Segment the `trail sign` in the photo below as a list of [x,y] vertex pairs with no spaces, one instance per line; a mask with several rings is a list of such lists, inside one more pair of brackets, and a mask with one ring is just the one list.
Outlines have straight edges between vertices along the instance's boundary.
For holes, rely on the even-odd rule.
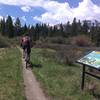
[[86,71],[86,67],[91,67],[89,68],[95,69],[99,71],[100,71],[100,51],[92,51],[92,52],[81,58],[82,59],[77,60],[77,64],[78,63],[83,65],[82,76],[82,80],[81,87],[82,91],[84,88],[85,74],[86,74],[96,78],[100,80],[100,73],[98,77],[98,75],[94,75],[93,73]]
[[100,51],[92,51],[92,52],[82,58],[77,61],[77,62],[85,64],[95,68],[100,69]]

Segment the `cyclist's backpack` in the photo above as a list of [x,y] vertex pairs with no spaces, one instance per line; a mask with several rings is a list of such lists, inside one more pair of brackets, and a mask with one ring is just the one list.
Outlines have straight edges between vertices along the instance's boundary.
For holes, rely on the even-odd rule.
[[23,39],[22,43],[23,42],[22,44],[25,46],[28,46],[30,42],[30,41],[29,37],[23,37],[22,41]]

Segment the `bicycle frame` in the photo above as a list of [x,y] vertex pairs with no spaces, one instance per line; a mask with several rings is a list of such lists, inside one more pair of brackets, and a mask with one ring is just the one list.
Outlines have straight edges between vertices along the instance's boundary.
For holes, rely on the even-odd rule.
[[24,51],[25,57],[26,68],[27,68],[30,61],[30,56],[27,51],[27,47]]

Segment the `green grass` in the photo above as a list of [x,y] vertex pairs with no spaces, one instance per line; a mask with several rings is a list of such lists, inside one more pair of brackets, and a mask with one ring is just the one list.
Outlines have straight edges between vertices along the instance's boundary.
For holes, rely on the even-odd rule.
[[0,35],[0,48],[9,47],[10,47],[10,45],[8,41],[8,38],[6,38]]
[[[45,92],[51,99],[52,100],[96,100],[94,96],[87,91],[81,91],[80,87],[81,79],[81,67],[77,66],[71,66],[65,65],[55,61],[53,54],[55,54],[56,51],[49,49],[42,49],[34,48],[36,49],[32,49],[31,58],[31,59],[33,66],[33,71],[35,74],[37,78],[40,82],[42,87],[43,87]],[[42,65],[41,66],[41,67],[38,66]]]
[[16,47],[14,46],[21,44],[19,43],[20,41],[20,37],[16,37],[12,38],[5,37],[1,35],[0,36],[0,48],[1,48],[14,47]]
[[0,49],[0,100],[24,100],[23,84],[22,76],[21,67],[21,59],[20,55],[21,55],[18,49],[16,48],[7,48],[3,49]]

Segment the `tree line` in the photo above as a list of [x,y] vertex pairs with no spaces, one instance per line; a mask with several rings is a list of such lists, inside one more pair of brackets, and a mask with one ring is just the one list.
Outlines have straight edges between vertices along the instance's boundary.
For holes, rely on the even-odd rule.
[[82,23],[79,19],[78,22],[76,18],[73,19],[72,23],[69,22],[71,21],[66,22],[66,24],[62,24],[62,23],[57,25],[51,26],[46,24],[40,23],[35,24],[37,25],[28,25],[28,27],[25,23],[24,27],[21,23],[20,19],[18,18],[17,17],[15,22],[13,21],[11,16],[6,17],[8,18],[4,18],[0,20],[0,34],[4,36],[9,36],[7,37],[12,38],[17,36],[21,36],[25,34],[26,33],[27,33],[31,36],[34,41],[39,40],[42,36],[42,38],[51,37],[71,37],[84,34],[90,37],[92,41],[97,43],[98,44],[99,44],[100,38],[100,24],[99,22],[95,20],[94,22],[87,20],[82,21]]

